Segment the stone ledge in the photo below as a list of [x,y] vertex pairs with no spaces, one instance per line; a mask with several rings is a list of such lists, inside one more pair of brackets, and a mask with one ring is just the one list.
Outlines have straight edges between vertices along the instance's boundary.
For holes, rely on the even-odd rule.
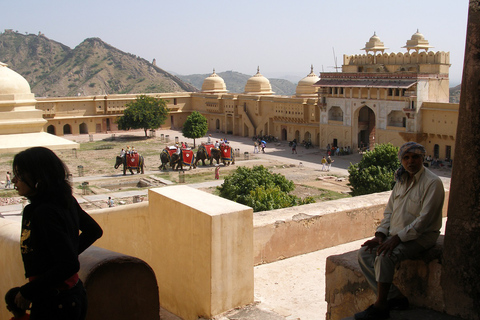
[[[327,257],[326,266],[326,300],[328,304],[326,320],[334,320],[345,318],[365,309],[375,300],[374,294],[361,272],[357,259],[357,251],[352,251],[344,254]],[[420,260],[405,260],[397,267],[394,282],[409,299],[412,306],[424,308],[440,312],[444,311],[443,292],[440,284],[442,251],[443,247],[443,236],[440,236],[435,247],[429,249]]]
[[[440,312],[427,309],[417,308],[415,307],[408,310],[400,311],[391,311],[389,320],[405,320],[412,319],[419,320],[417,319],[428,320],[461,320],[462,318],[457,317],[445,314]],[[350,317],[344,318],[341,320],[354,320],[354,316]]]

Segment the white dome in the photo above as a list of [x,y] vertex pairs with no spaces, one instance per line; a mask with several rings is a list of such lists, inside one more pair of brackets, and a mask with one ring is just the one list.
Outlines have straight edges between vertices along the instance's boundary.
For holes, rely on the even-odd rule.
[[309,74],[304,78],[298,82],[296,89],[296,96],[316,96],[318,88],[313,86],[314,84],[320,80],[320,78],[315,74],[313,70],[313,66],[311,66],[311,73]]
[[23,94],[31,94],[30,86],[26,79],[22,76],[16,72],[8,68],[6,64],[0,62],[0,95]]
[[257,74],[256,74],[250,78],[248,80],[245,87],[245,91],[243,91],[247,94],[266,95],[270,95],[274,93],[272,90],[271,85],[268,79],[263,76],[259,71],[259,68],[257,68]]
[[215,73],[214,69],[213,72],[209,77],[205,78],[203,83],[202,86],[202,92],[209,93],[218,93],[227,92],[226,85],[223,79]]

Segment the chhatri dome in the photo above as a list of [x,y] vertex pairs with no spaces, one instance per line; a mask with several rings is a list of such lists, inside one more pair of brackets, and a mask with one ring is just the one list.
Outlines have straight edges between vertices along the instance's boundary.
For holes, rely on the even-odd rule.
[[407,45],[402,48],[406,48],[409,53],[411,51],[409,50],[414,50],[418,53],[419,51],[423,49],[427,52],[429,48],[433,48],[433,46],[430,46],[428,40],[426,40],[423,34],[419,33],[419,31],[417,28],[417,33],[413,34],[410,40],[407,40],[406,44]]
[[309,74],[304,78],[298,82],[296,89],[296,96],[301,97],[316,97],[317,95],[318,87],[314,87],[313,85],[321,79],[314,73],[313,68],[313,64],[311,67],[311,73]]
[[78,148],[78,144],[74,142],[44,132],[44,127],[47,122],[42,115],[42,111],[35,108],[36,100],[26,79],[16,72],[7,67],[5,63],[0,62],[0,152],[17,152],[35,146],[44,146],[53,149]]
[[30,86],[25,78],[16,72],[7,67],[5,63],[0,62],[0,95],[10,94],[8,95],[17,94],[24,94],[31,95],[31,91]]
[[275,93],[272,90],[271,85],[268,79],[263,76],[259,71],[259,67],[257,67],[257,72],[253,77],[249,78],[245,86],[244,92],[245,94],[260,95],[271,95]]
[[213,69],[213,73],[208,77],[204,79],[202,86],[202,92],[207,93],[223,93],[227,92],[226,85],[223,79],[215,73],[215,69]]
[[373,51],[374,55],[377,51],[383,52],[382,53],[387,49],[389,49],[384,46],[384,44],[376,34],[376,32],[374,32],[374,34],[361,50],[365,50],[368,55],[368,52]]

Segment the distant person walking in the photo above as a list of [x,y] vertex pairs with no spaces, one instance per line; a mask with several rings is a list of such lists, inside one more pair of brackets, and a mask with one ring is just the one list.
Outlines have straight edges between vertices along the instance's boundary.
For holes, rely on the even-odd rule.
[[114,200],[110,197],[108,197],[108,202],[107,200],[108,207],[114,207]]
[[326,170],[327,160],[324,155],[321,161],[322,167],[322,169],[320,170],[324,171]]
[[217,163],[215,166],[215,179],[219,180],[217,179],[219,179],[219,175],[220,167]]
[[255,141],[254,144],[254,149],[253,153],[259,153],[258,145],[258,141]]
[[329,155],[326,160],[327,162],[327,171],[330,171],[331,167],[331,165],[334,161]]
[[6,183],[5,188],[10,188],[11,186],[11,179],[10,172],[7,172],[6,175]]
[[297,154],[296,148],[297,146],[296,141],[293,141],[292,146],[292,154]]

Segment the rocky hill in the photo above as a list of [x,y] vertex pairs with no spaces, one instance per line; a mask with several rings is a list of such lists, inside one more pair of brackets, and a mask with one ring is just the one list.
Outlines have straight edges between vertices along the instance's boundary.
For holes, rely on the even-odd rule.
[[0,60],[27,79],[31,87],[32,92],[38,97],[53,96],[67,96],[130,93],[194,92],[198,91],[195,87],[187,83],[147,61],[132,54],[123,52],[109,45],[98,38],[90,38],[85,40],[73,49],[42,35],[22,34],[7,30],[0,34]]
[[449,102],[452,103],[458,103],[460,102],[460,98],[461,84],[454,87],[452,87],[449,89],[450,95]]
[[[248,75],[233,71],[226,71],[217,73],[218,76],[222,77],[225,82],[227,89],[230,93],[243,93],[247,80],[253,75]],[[272,91],[274,91],[276,95],[295,95],[296,85],[288,80],[280,79],[272,79],[268,78],[272,87]],[[201,90],[203,82],[206,77],[210,76],[210,74],[194,74],[190,75],[178,75],[179,78]]]

